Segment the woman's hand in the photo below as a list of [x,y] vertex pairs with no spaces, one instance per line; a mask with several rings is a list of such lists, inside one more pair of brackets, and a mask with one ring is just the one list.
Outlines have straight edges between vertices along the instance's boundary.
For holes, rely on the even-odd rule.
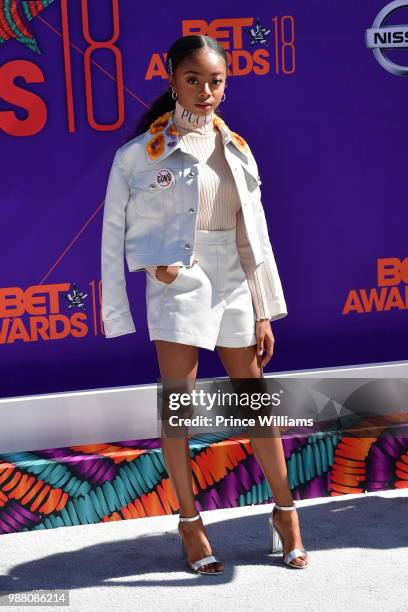
[[257,358],[258,366],[264,368],[271,358],[273,353],[274,345],[274,338],[271,327],[269,319],[261,319],[260,321],[256,321],[256,325],[257,353]]
[[[156,270],[155,275],[158,280],[167,284],[171,284],[175,280],[179,273],[179,269],[183,266],[171,265],[158,265]],[[198,260],[194,259],[192,265],[193,267]]]
[[167,266],[163,265],[158,265],[155,274],[158,280],[167,284],[171,284],[175,279],[178,275],[180,266],[175,266],[171,265]]

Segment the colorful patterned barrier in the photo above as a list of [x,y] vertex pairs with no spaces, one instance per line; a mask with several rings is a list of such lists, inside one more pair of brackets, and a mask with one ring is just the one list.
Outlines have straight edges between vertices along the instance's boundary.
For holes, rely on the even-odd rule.
[[[0,534],[15,532],[70,526],[177,513],[178,507],[163,460],[160,439],[128,441],[9,453],[0,456]],[[402,424],[397,435],[388,436],[384,431],[375,438],[357,438],[331,434],[321,434],[283,439],[290,485],[294,500],[393,489],[408,488],[408,424]],[[197,509],[204,510],[268,503],[272,501],[271,491],[255,458],[248,438],[224,434],[208,434],[190,439],[190,449]]]

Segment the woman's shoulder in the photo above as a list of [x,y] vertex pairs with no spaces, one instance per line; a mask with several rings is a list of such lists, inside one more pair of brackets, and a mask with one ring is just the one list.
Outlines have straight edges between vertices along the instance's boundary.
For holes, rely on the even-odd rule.
[[240,150],[245,153],[251,158],[253,158],[253,154],[249,144],[242,134],[232,128],[232,126],[226,123],[221,117],[217,116],[214,120],[214,124],[218,127],[228,132],[233,142],[237,147]]
[[131,174],[131,169],[139,166],[145,162],[145,142],[146,132],[142,132],[142,133],[132,138],[115,149],[114,154],[114,162],[121,166],[122,169],[126,175]]

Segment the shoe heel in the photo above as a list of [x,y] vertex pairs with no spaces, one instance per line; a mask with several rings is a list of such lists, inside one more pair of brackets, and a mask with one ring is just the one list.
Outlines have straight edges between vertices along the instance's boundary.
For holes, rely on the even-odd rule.
[[277,531],[274,526],[272,521],[272,517],[270,515],[269,520],[270,533],[271,551],[273,553],[280,552],[283,550],[282,545],[282,541]]
[[180,544],[181,550],[180,555],[181,553],[181,559],[186,559],[186,554],[182,538],[179,535],[180,540]]

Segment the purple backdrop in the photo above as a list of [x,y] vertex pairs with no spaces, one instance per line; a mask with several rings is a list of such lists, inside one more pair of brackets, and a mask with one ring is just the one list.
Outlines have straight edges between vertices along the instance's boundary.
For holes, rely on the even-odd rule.
[[[104,194],[114,152],[128,137],[144,110],[167,85],[164,69],[165,52],[176,38],[208,23],[203,33],[218,37],[231,55],[233,68],[228,80],[228,97],[221,109],[226,123],[248,141],[256,157],[262,180],[263,203],[288,307],[289,317],[271,324],[275,337],[275,353],[265,371],[278,371],[406,359],[407,334],[405,297],[407,274],[379,288],[377,275],[385,259],[394,258],[393,266],[407,257],[406,218],[406,98],[407,80],[383,69],[365,43],[365,33],[386,3],[376,0],[352,3],[295,0],[257,3],[253,14],[251,5],[240,1],[225,9],[215,2],[195,6],[183,1],[173,4],[169,20],[168,4],[160,1],[153,6],[126,0],[89,2],[89,35],[102,42],[113,37],[113,14],[119,16],[118,40],[95,49],[89,57],[85,15],[79,2],[50,1],[37,5],[21,2],[24,20],[5,29],[6,3],[0,0],[3,28],[0,32],[1,247],[0,252],[0,396],[9,396],[155,382],[159,374],[154,346],[147,334],[144,273],[127,273],[127,288],[138,333],[108,340],[103,336],[100,319],[100,247]],[[201,350],[199,377],[225,375],[216,352]],[[118,120],[114,47],[119,50],[124,87],[124,121]],[[354,290],[361,301],[378,299],[367,312],[343,312]],[[402,8],[389,17],[388,24],[408,23],[408,8]],[[395,61],[408,64],[403,48],[386,52]],[[34,328],[41,324],[44,335],[35,340]],[[93,106],[85,91],[91,79]],[[35,300],[29,288],[39,284]],[[90,60],[91,78],[86,71]]]

